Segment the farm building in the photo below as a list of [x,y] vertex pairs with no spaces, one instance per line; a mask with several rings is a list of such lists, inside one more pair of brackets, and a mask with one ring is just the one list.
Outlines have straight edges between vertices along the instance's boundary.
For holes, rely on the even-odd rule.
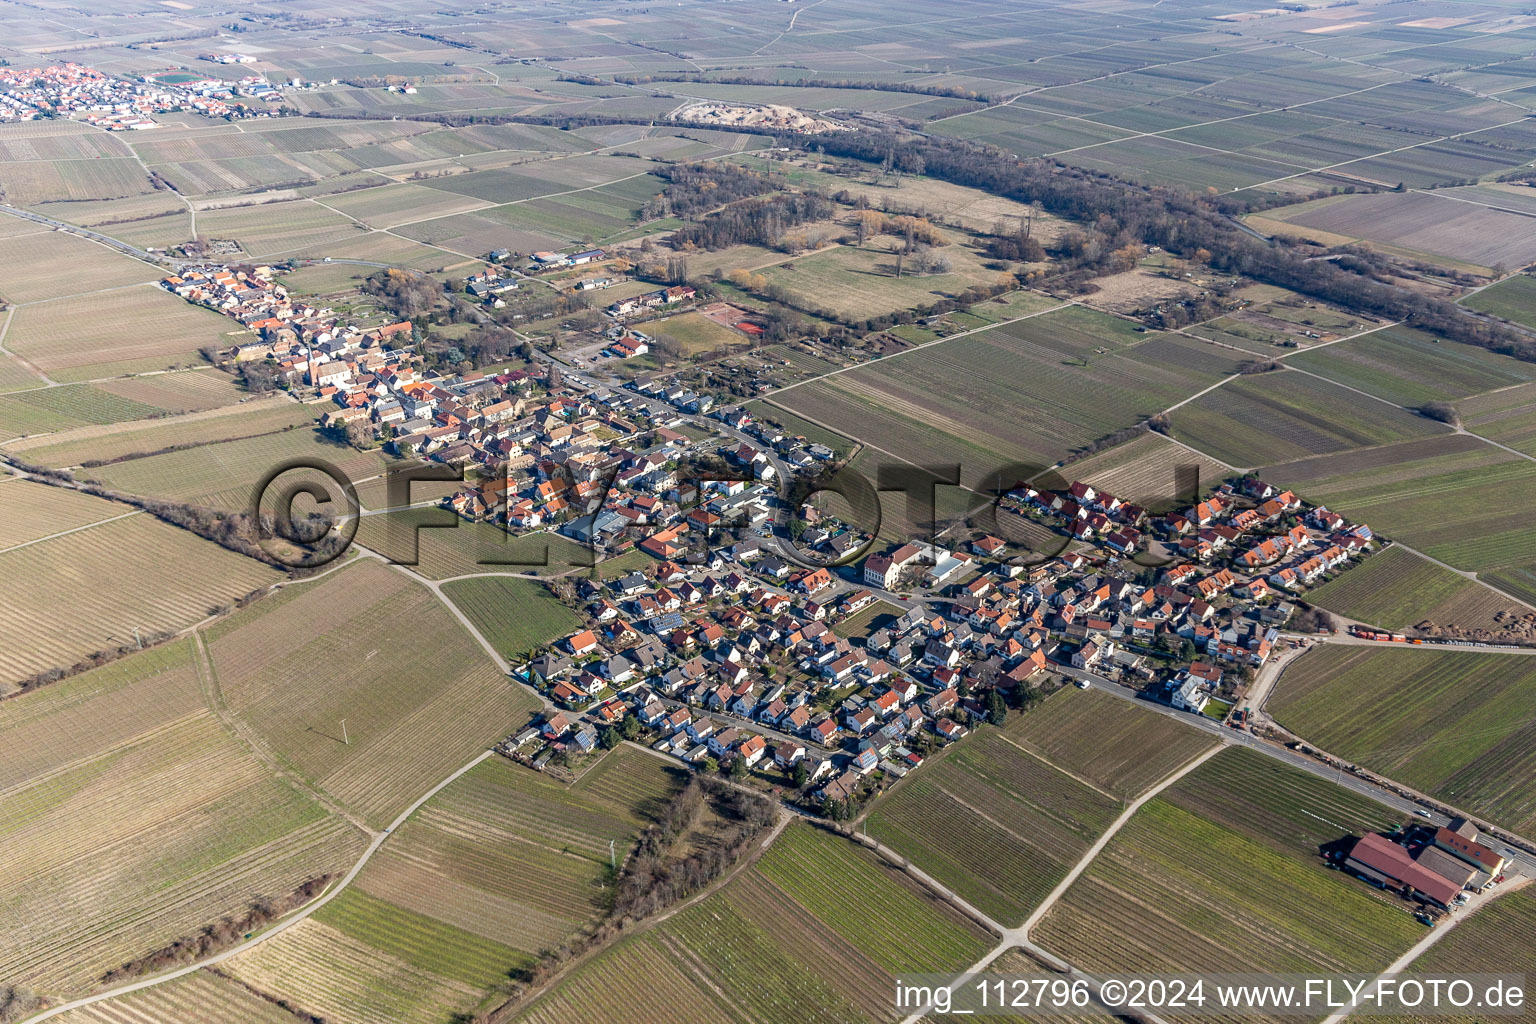
[[1415,861],[1406,848],[1379,834],[1368,833],[1356,843],[1345,861],[1345,867],[1366,879],[1389,889],[1415,894],[1424,900],[1444,908],[1449,906],[1462,887]]
[[1479,887],[1501,874],[1505,865],[1505,859],[1497,853],[1479,841],[1480,837],[1477,827],[1462,817],[1451,820],[1449,826],[1438,829],[1433,840],[1433,845],[1420,856],[1421,862],[1431,849],[1458,866],[1466,866],[1473,870],[1471,884]]

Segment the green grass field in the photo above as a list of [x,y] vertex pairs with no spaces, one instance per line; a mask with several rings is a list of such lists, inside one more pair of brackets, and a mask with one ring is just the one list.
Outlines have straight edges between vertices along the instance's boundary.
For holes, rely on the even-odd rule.
[[938,274],[913,274],[910,259],[901,277],[896,274],[896,256],[887,248],[895,246],[895,239],[876,238],[862,248],[846,245],[827,249],[761,270],[769,283],[787,290],[797,307],[812,310],[829,310],[841,317],[860,320],[932,303],[976,285],[992,283],[998,275],[984,268],[976,254],[961,244],[949,244],[934,250],[951,261],[952,270]]
[[868,607],[841,620],[833,626],[833,632],[842,637],[866,637],[872,632],[884,627],[902,614],[902,609],[887,602],[877,600]]
[[1536,763],[1536,725],[1528,713],[1536,694],[1536,657],[1512,654],[1343,647],[1322,647],[1306,654],[1286,671],[1268,707],[1282,725],[1328,751],[1521,832],[1536,821],[1536,793],[1529,784]]
[[1309,773],[1281,766],[1263,755],[1234,747],[1217,756],[1141,807],[1034,930],[1033,939],[1086,971],[1197,972],[1219,963],[1228,971],[1379,971],[1421,936],[1422,928],[1399,902],[1389,900],[1357,880],[1324,868],[1319,846],[1388,825],[1395,817],[1388,809]]

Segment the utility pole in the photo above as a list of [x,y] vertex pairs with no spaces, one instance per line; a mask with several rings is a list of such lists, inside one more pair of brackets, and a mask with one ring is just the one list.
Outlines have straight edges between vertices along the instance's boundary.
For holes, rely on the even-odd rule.
[[343,718],[340,723],[342,727],[344,744],[350,746],[346,726],[346,720]]
[[610,860],[611,870],[616,871],[615,840],[610,839]]
[[140,636],[138,626],[133,626],[132,630],[134,634],[137,648],[142,650],[142,642]]

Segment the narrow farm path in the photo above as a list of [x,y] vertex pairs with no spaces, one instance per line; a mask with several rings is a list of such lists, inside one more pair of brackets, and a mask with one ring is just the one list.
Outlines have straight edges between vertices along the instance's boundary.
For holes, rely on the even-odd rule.
[[[1129,804],[1037,908],[1019,927],[1010,928],[1002,925],[963,899],[946,886],[875,840],[861,840],[903,865],[912,875],[1000,935],[999,943],[957,977],[977,973],[1011,948],[1021,948],[1036,958],[1089,983],[1097,995],[1097,985],[1095,979],[1035,944],[1029,937],[1030,931],[1086,869],[1122,828],[1142,806],[1219,752],[1228,744],[1223,737],[1217,737],[1220,741],[1169,775]],[[931,1004],[906,1017],[901,1024],[917,1024],[934,1009]],[[1161,1024],[1160,1018],[1147,1014],[1145,1019],[1155,1024]]]
[[[1458,913],[1446,916],[1436,927],[1428,930],[1422,938],[1378,975],[1378,979],[1403,972],[1431,947],[1438,942],[1456,926],[1463,922],[1487,903],[1501,895],[1522,887],[1523,883],[1519,885],[1501,887],[1490,893],[1482,893],[1472,896],[1467,906]],[[1348,1007],[1323,1019],[1322,1024],[1338,1024],[1351,1015],[1355,1007]]]
[[1012,931],[1019,939],[1027,939],[1030,931],[1046,914],[1141,807],[1225,748],[1227,744],[1223,741],[1209,748],[1130,803],[1088,850],[1080,860],[1018,929]]

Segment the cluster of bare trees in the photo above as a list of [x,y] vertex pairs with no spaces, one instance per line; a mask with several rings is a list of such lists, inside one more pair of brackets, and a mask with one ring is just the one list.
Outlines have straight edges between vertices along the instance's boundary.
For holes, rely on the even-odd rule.
[[669,186],[642,206],[642,218],[649,220],[671,215],[684,220],[692,220],[714,209],[742,199],[775,191],[778,187],[765,175],[734,164],[707,161],[699,163],[671,165],[657,173],[669,182]]
[[1129,245],[1155,245],[1189,258],[1204,250],[1213,271],[1230,276],[1241,276],[1294,291],[1370,315],[1404,321],[1423,330],[1530,361],[1536,361],[1536,340],[1509,328],[1470,315],[1452,302],[1393,284],[1396,272],[1380,254],[1350,252],[1335,260],[1310,260],[1313,250],[1279,241],[1265,242],[1245,234],[1229,217],[1249,208],[1242,199],[1143,186],[1044,159],[1023,160],[994,146],[947,138],[941,142],[904,132],[860,132],[819,136],[815,142],[830,153],[905,170],[920,164],[928,175],[1026,203],[1038,203],[1045,212],[1077,222],[1081,240],[1062,238],[1063,258],[1072,264],[1061,278],[1066,283],[1117,270]]
[[834,211],[833,203],[826,197],[809,193],[785,193],[743,201],[714,212],[697,222],[679,229],[668,239],[673,248],[682,251],[697,249],[713,250],[739,244],[776,245],[787,230],[798,225],[831,217]]
[[112,984],[179,965],[196,961],[234,944],[247,934],[259,929],[308,902],[325,889],[335,876],[324,874],[310,879],[288,894],[273,900],[257,900],[240,913],[226,915],[196,932],[119,966],[105,973],[100,980],[103,984]]
[[0,1024],[11,1024],[29,1017],[41,1007],[41,1001],[27,988],[0,984]]
[[[735,863],[760,832],[775,821],[776,812],[770,800],[705,776],[695,776],[671,803],[662,816],[642,834],[620,880],[613,910],[614,918],[636,920],[647,917],[710,884]],[[670,854],[677,840],[694,824],[707,801],[712,809],[727,824],[715,840],[681,859]]]
[[[517,975],[524,992],[549,980],[573,960],[621,933],[624,928],[656,913],[697,892],[724,875],[777,818],[777,805],[766,797],[712,777],[693,775],[643,833],[617,880],[613,905],[607,918],[591,932],[566,941],[559,948],[544,951],[537,962]],[[708,808],[720,822],[712,825],[709,840],[693,852],[677,857],[675,848]],[[508,1019],[518,1007],[519,992],[491,1013],[471,1020],[497,1023]]]
[[410,319],[433,310],[444,298],[444,288],[437,280],[426,274],[402,268],[391,267],[371,275],[364,280],[363,291],[377,298],[395,315],[404,319]]

